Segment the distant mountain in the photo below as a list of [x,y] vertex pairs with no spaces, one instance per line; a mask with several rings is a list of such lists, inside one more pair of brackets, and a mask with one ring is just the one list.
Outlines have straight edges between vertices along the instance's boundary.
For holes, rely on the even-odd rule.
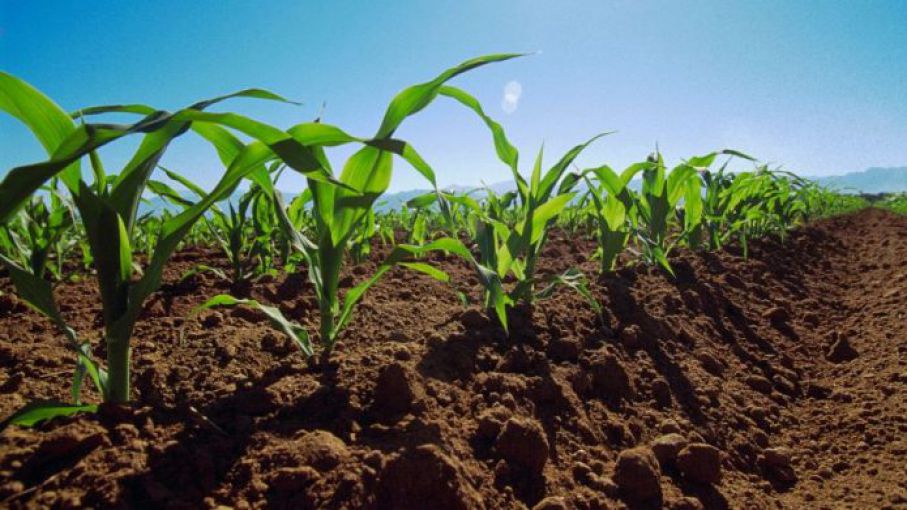
[[832,189],[848,192],[876,193],[893,192],[907,192],[907,167],[897,167],[881,168],[875,167],[859,172],[854,172],[836,176],[814,177],[817,182]]

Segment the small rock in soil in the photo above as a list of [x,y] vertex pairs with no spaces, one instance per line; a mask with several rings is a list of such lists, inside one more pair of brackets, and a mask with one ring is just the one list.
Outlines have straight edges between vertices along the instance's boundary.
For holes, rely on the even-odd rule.
[[262,415],[267,413],[277,407],[278,403],[275,396],[271,393],[262,388],[257,388],[238,394],[235,399],[235,407],[239,412],[250,415]]
[[588,358],[588,371],[591,375],[592,386],[597,395],[603,398],[629,399],[633,397],[635,393],[628,374],[625,368],[613,353],[602,350],[594,353]]
[[701,351],[696,354],[696,358],[704,369],[711,374],[717,376],[721,376],[726,368],[725,365],[709,352],[705,351]]
[[662,491],[661,487],[658,462],[652,451],[646,447],[637,447],[623,451],[619,454],[612,479],[619,488],[622,494],[627,500],[635,502],[652,502],[660,505],[662,499]]
[[670,386],[664,379],[656,379],[652,384],[652,392],[657,405],[661,408],[671,407],[672,402],[672,398]]
[[745,378],[745,383],[755,390],[765,394],[768,394],[772,392],[773,386],[771,381],[764,377],[756,375],[751,375]]
[[828,398],[832,393],[832,388],[824,384],[817,381],[810,381],[807,386],[807,395],[811,398],[819,400]]
[[775,447],[771,448],[765,449],[763,453],[763,461],[765,465],[773,467],[784,466],[789,466],[791,463],[791,459],[792,455],[790,449],[783,447]]
[[261,346],[264,351],[276,354],[285,354],[293,348],[288,339],[271,332],[267,332],[261,339]]
[[760,464],[767,476],[781,482],[792,483],[797,481],[797,477],[791,465],[791,458],[792,454],[789,449],[782,447],[776,447],[765,449],[759,459]]
[[651,448],[659,463],[662,467],[673,466],[680,451],[688,445],[688,440],[678,433],[670,433],[658,437],[653,442]]
[[721,453],[717,448],[705,443],[693,443],[681,450],[677,457],[677,466],[685,478],[695,482],[712,484],[717,483],[721,480],[722,471],[721,468]]
[[477,438],[488,440],[495,439],[500,432],[503,424],[511,415],[512,411],[499,405],[493,407],[485,410],[480,413],[477,419],[478,424],[476,434]]
[[680,426],[675,420],[671,419],[667,419],[659,424],[659,431],[663,434],[679,433],[682,432],[682,428]]
[[270,488],[284,493],[293,493],[298,492],[319,479],[320,475],[316,470],[309,466],[295,466],[291,467],[283,467],[279,468],[270,474],[270,479],[268,483]]
[[4,313],[16,311],[19,307],[19,300],[15,295],[7,293],[0,295],[0,313]]
[[470,309],[460,314],[460,320],[463,325],[471,329],[477,329],[485,327],[488,323],[488,319],[481,311],[474,309]]
[[688,496],[682,498],[678,500],[673,501],[667,504],[667,508],[671,510],[703,510],[704,506],[700,500],[693,497]]
[[325,430],[315,430],[310,432],[303,433],[295,442],[296,453],[300,456],[302,463],[309,465],[322,472],[328,471],[336,467],[345,459],[350,456],[345,442],[340,438]]
[[547,353],[550,358],[555,361],[575,361],[582,351],[582,345],[579,339],[573,338],[556,338],[549,341],[547,349]]
[[219,355],[222,360],[228,361],[232,359],[236,356],[237,352],[236,346],[229,344],[225,344],[220,346],[217,350]]
[[75,422],[73,425],[57,430],[49,434],[40,445],[34,458],[49,461],[72,454],[82,454],[101,445],[110,446],[110,440],[100,432],[84,430]]
[[542,428],[536,421],[527,418],[511,417],[504,425],[495,442],[495,449],[508,463],[520,466],[535,474],[541,473],[548,459],[549,445]]
[[222,313],[215,311],[210,314],[206,316],[202,323],[205,328],[214,328],[219,326],[224,322],[224,317]]

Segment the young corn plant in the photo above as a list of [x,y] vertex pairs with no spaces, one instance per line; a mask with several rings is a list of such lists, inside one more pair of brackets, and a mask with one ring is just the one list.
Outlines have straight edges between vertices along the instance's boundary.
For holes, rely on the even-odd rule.
[[13,261],[36,277],[44,279],[49,276],[52,281],[59,281],[63,276],[63,263],[70,248],[75,245],[73,222],[74,212],[71,205],[57,188],[57,182],[54,178],[49,185],[41,189],[48,196],[36,195],[26,202],[12,221],[0,227],[0,256]]
[[[475,239],[480,255],[480,264],[495,272],[499,281],[511,276],[516,283],[506,292],[497,292],[493,289],[486,290],[486,307],[493,309],[502,326],[508,331],[507,309],[518,304],[531,306],[536,299],[549,296],[553,290],[552,285],[565,285],[579,290],[583,296],[590,297],[581,274],[574,267],[565,274],[551,278],[545,291],[538,291],[539,279],[536,274],[540,256],[548,240],[549,230],[559,216],[576,196],[576,192],[572,190],[578,179],[572,175],[565,179],[561,178],[573,160],[592,140],[570,151],[546,172],[542,173],[542,151],[537,157],[530,180],[526,183],[518,173],[514,173],[519,192],[498,197],[490,193],[484,209],[476,215],[477,226]],[[512,220],[507,219],[511,210],[514,216]]]
[[[202,264],[196,266],[183,275],[183,279],[202,272],[212,273],[219,278],[230,282],[236,287],[250,282],[263,275],[273,273],[274,237],[278,230],[275,207],[271,194],[254,180],[249,189],[235,201],[227,200],[225,208],[214,203],[202,220],[215,244],[219,246],[228,260],[230,267],[230,275],[217,268]],[[190,207],[205,196],[206,192],[186,177],[166,169],[162,168],[169,178],[182,184],[195,197],[191,200],[161,181],[149,181],[148,188],[167,201],[182,208]],[[258,180],[270,178],[262,166],[255,173]]]
[[628,185],[634,176],[648,166],[646,163],[631,165],[619,175],[607,165],[585,171],[583,177],[588,187],[588,195],[592,200],[592,208],[598,244],[595,254],[599,261],[601,273],[614,271],[618,257],[628,244],[631,232],[629,220],[632,210],[635,206],[633,194]]
[[[0,108],[23,122],[45,147],[51,158],[44,162],[13,168],[0,183],[0,221],[6,224],[43,184],[58,175],[75,203],[94,266],[101,296],[107,364],[104,369],[92,359],[89,343],[78,339],[58,310],[49,284],[8,260],[3,261],[21,298],[49,318],[64,332],[78,360],[72,388],[73,405],[54,403],[31,406],[15,417],[14,423],[25,423],[58,413],[92,409],[80,403],[82,380],[87,374],[106,402],[123,403],[130,400],[130,367],[132,331],[146,299],[159,288],[164,265],[176,248],[211,204],[223,198],[237,181],[275,155],[273,151],[302,153],[303,145],[288,135],[246,146],[212,123],[245,119],[234,114],[207,114],[203,109],[229,98],[244,97],[284,101],[280,97],[266,91],[251,89],[201,102],[173,113],[138,105],[90,108],[75,115],[88,115],[109,112],[140,113],[143,117],[138,123],[126,125],[84,123],[76,127],[71,116],[33,87],[10,75],[0,72]],[[166,221],[157,239],[151,259],[141,273],[135,272],[134,246],[138,206],[150,176],[172,140],[190,129],[213,141],[221,156],[231,156],[231,166],[213,191],[196,204]],[[96,151],[106,145],[129,135],[140,135],[142,140],[136,152],[118,175],[107,175]],[[94,182],[90,185],[83,180],[79,164],[83,156],[89,156]],[[319,169],[311,169],[313,179]],[[330,176],[322,174],[320,178],[330,180]]]
[[[838,196],[833,198],[826,195],[817,197],[816,202],[821,215],[829,214],[828,211],[848,211],[857,210],[866,206],[866,200],[860,197]],[[899,214],[907,214],[907,194],[903,193],[896,193],[886,197],[880,202],[881,207],[888,209]]]
[[[342,298],[339,291],[341,271],[352,240],[367,219],[376,201],[388,188],[393,169],[393,155],[400,156],[428,180],[439,195],[434,172],[410,145],[392,136],[404,120],[429,105],[438,95],[448,80],[477,67],[514,58],[519,54],[500,54],[475,58],[447,70],[431,81],[409,87],[398,94],[390,103],[377,133],[370,139],[357,138],[338,129],[318,122],[308,123],[292,128],[288,132],[298,139],[305,137],[309,151],[308,168],[314,167],[333,178],[331,183],[306,175],[312,203],[310,213],[314,221],[310,230],[300,231],[284,207],[282,197],[271,190],[276,202],[281,228],[295,251],[303,256],[319,307],[319,334],[323,358],[329,356],[340,333],[351,319],[355,306],[369,288],[393,266],[400,265],[423,272],[439,279],[447,279],[445,274],[426,264],[405,260],[430,250],[461,251],[459,246],[446,240],[437,241],[424,246],[398,245],[370,278],[351,289]],[[325,152],[326,148],[351,143],[365,145],[347,160],[339,176],[335,176]],[[308,332],[298,327],[292,336],[306,355],[314,355],[314,348]],[[299,172],[299,166],[284,158],[284,163]]]
[[[555,221],[577,194],[573,189],[580,177],[574,174],[566,175],[569,167],[584,149],[606,133],[598,135],[570,150],[546,171],[542,171],[543,150],[539,151],[528,182],[518,171],[519,153],[507,138],[503,128],[486,114],[477,100],[462,89],[446,86],[438,92],[457,101],[478,115],[490,130],[499,159],[510,168],[517,190],[500,196],[490,191],[483,205],[468,197],[460,197],[460,202],[471,209],[476,222],[473,240],[479,250],[479,258],[465,257],[475,268],[484,288],[484,304],[509,334],[508,310],[517,304],[531,306],[536,299],[550,295],[550,288],[540,294],[537,289],[538,280],[536,273],[539,258],[548,239],[548,232]],[[563,284],[575,288],[584,288],[584,279],[573,269],[548,283]],[[449,195],[436,194],[443,211],[450,211]],[[516,281],[510,289],[505,289],[502,282],[510,276]],[[584,295],[591,296],[588,292],[580,292]]]
[[377,233],[376,217],[375,212],[372,208],[365,216],[364,220],[355,228],[353,233],[350,238],[348,245],[348,253],[353,264],[360,264],[368,259],[371,252],[371,248],[372,240]]
[[[671,221],[675,215],[675,210],[681,198],[686,195],[688,202],[700,202],[699,177],[694,168],[684,163],[667,172],[662,155],[657,152],[648,157],[643,171],[643,180],[641,192],[637,195],[636,208],[636,236],[642,251],[643,260],[652,265],[659,265],[673,276],[673,271],[667,258],[673,246],[669,241],[671,230]],[[693,218],[689,212],[686,217],[697,222],[699,218]]]

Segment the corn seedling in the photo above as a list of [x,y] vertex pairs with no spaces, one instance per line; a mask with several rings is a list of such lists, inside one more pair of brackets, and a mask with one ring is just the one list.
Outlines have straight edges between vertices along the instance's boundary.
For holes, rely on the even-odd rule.
[[[605,134],[598,135],[570,150],[546,171],[542,171],[543,149],[538,152],[529,181],[520,174],[518,168],[519,153],[507,138],[503,128],[486,114],[477,100],[463,90],[447,86],[441,88],[440,93],[455,100],[475,113],[484,122],[491,132],[498,157],[511,171],[517,190],[500,196],[489,189],[484,205],[468,198],[461,198],[460,203],[471,209],[476,222],[473,239],[479,251],[479,260],[469,256],[468,261],[474,265],[485,288],[484,301],[486,309],[493,312],[505,330],[509,332],[507,310],[518,303],[530,306],[538,296],[536,270],[539,257],[548,239],[548,232],[555,221],[577,194],[573,188],[579,180],[578,174],[564,177],[570,165],[588,145]],[[516,283],[510,290],[505,290],[502,283],[507,276],[512,276]],[[437,194],[443,210],[449,211],[448,196]],[[580,282],[571,276],[562,278],[562,282]]]
[[[364,293],[387,269],[380,269],[376,275],[350,290],[341,300],[339,289],[341,270],[350,242],[372,213],[374,203],[387,190],[392,172],[393,155],[401,156],[430,182],[438,193],[434,172],[408,144],[391,137],[405,119],[429,105],[443,89],[446,82],[457,75],[485,64],[515,58],[515,53],[475,58],[445,71],[431,81],[407,88],[393,99],[375,136],[369,140],[359,139],[338,131],[311,144],[315,164],[328,174],[333,175],[324,147],[354,142],[366,145],[347,160],[337,180],[341,185],[309,179],[308,184],[312,199],[311,213],[314,218],[311,238],[298,231],[281,204],[277,208],[284,234],[291,239],[293,248],[304,256],[319,307],[320,337],[324,355],[330,354],[339,334],[351,318],[353,308]],[[385,262],[401,262],[403,254],[416,255],[424,251],[408,246],[397,246]],[[424,264],[406,263],[407,267],[425,272],[436,277],[442,277],[436,270]],[[314,122],[309,127],[324,130],[324,125]],[[274,194],[278,204],[282,203],[281,196]]]
[[74,212],[66,197],[58,190],[55,179],[41,190],[48,196],[36,195],[26,202],[12,221],[0,227],[0,254],[28,271],[37,278],[49,277],[56,282],[63,277],[63,263],[67,253],[76,242],[72,236]]
[[[79,340],[60,314],[48,283],[21,268],[11,260],[4,260],[19,295],[34,308],[48,317],[64,332],[77,356],[77,366],[72,389],[73,404],[80,407],[80,389],[86,373],[107,402],[122,403],[130,399],[130,344],[133,328],[145,301],[159,286],[164,265],[183,238],[211,204],[242,175],[226,174],[217,187],[201,201],[164,224],[151,259],[140,277],[134,269],[134,237],[138,207],[149,177],[171,141],[188,130],[208,106],[233,97],[249,97],[284,101],[280,97],[265,91],[252,89],[202,102],[172,113],[137,105],[91,108],[75,115],[121,112],[142,113],[144,118],[135,124],[123,125],[84,123],[76,127],[71,116],[41,93],[21,80],[4,73],[0,77],[0,108],[21,120],[42,143],[50,156],[48,161],[11,169],[0,184],[0,219],[5,225],[44,183],[58,175],[72,197],[92,257],[101,296],[107,360],[106,370],[99,367],[91,357],[88,343]],[[96,150],[121,138],[136,134],[142,135],[142,142],[134,155],[118,175],[107,175]],[[84,156],[89,156],[94,181],[91,186],[82,179],[79,163]]]
[[629,214],[635,206],[632,192],[628,187],[631,180],[637,173],[645,168],[647,164],[637,164],[629,167],[618,176],[608,165],[588,170],[582,174],[588,186],[588,194],[591,198],[593,217],[595,223],[598,246],[595,253],[600,263],[600,269],[602,273],[614,270],[619,255],[627,245],[630,235]]

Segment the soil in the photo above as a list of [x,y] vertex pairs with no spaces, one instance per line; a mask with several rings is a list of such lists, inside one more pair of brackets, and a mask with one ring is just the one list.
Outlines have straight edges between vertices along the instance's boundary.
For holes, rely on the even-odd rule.
[[[225,265],[218,253],[198,248],[179,252],[168,269],[164,288],[149,300],[133,339],[134,405],[55,421],[32,429],[10,428],[0,433],[0,508],[431,508],[435,509],[558,508],[907,508],[907,218],[871,208],[853,215],[819,221],[791,232],[787,238],[752,241],[747,259],[734,245],[719,253],[680,253],[672,258],[676,279],[646,266],[629,267],[591,282],[604,311],[599,318],[580,296],[564,288],[531,309],[515,310],[509,338],[477,306],[462,307],[457,289],[479,298],[478,282],[466,266],[454,259],[432,259],[453,276],[453,286],[401,269],[392,271],[365,297],[333,356],[324,364],[309,362],[258,313],[241,308],[217,310],[184,324],[188,311],[205,298],[223,292],[245,293],[312,327],[317,315],[305,277],[298,274],[236,290],[204,275],[176,284],[181,273],[198,262]],[[0,304],[0,413],[7,415],[34,398],[68,399],[73,357],[52,325],[11,296],[9,281],[2,276]],[[100,303],[92,281],[88,279],[56,289],[63,313],[83,338],[93,338],[99,359],[105,355],[98,334]],[[542,271],[553,272],[576,266],[593,276],[592,242],[555,233],[544,255]],[[376,267],[372,262],[351,268],[343,283],[348,289]]]

